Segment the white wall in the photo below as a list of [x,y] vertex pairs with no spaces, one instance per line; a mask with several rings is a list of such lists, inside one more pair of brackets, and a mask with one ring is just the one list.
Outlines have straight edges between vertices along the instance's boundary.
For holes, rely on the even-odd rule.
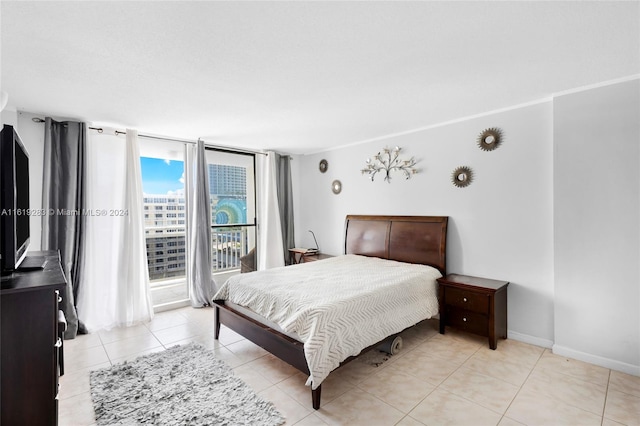
[[627,82],[558,97],[554,103],[554,131],[555,153],[554,159],[555,281],[555,352],[636,374],[640,374],[640,144],[640,80]]
[[[38,210],[42,208],[43,168],[44,146],[44,123],[36,123],[31,120],[35,117],[44,118],[42,115],[38,115],[22,112],[18,112],[18,118],[17,129],[22,140],[29,154],[30,180],[29,184],[30,188],[30,209]],[[31,242],[29,250],[36,251],[41,249],[42,217],[33,215],[30,219],[30,228]]]
[[17,119],[18,115],[17,111],[13,110],[8,110],[6,109],[1,111],[0,118],[2,122],[2,125],[6,124],[11,125],[15,127],[17,127]]
[[[552,348],[556,353],[640,376],[640,82],[636,79],[556,97],[548,101],[401,136],[397,136],[318,154],[298,157],[299,167],[294,180],[299,199],[296,209],[296,229],[314,229],[322,251],[336,255],[343,252],[344,216],[353,214],[449,215],[448,271],[508,280],[508,337]],[[389,184],[369,181],[359,173],[366,159],[385,147],[401,146],[405,155],[418,158],[421,172],[409,181],[396,178]],[[504,145],[491,152],[482,152],[475,144],[476,137],[486,127],[500,127],[504,133]],[[450,182],[451,171],[458,165],[469,165],[477,175],[470,187],[458,190]],[[341,179],[344,190],[339,196],[331,194],[331,180]],[[311,246],[310,234],[297,232],[297,245]],[[329,171],[321,175],[317,164],[323,157],[329,161]]]
[[[299,197],[296,207],[297,245],[310,246],[314,243],[306,229],[315,231],[321,251],[338,255],[343,252],[344,220],[347,214],[444,215],[450,216],[448,232],[448,271],[510,281],[508,292],[508,326],[510,336],[550,348],[554,338],[552,165],[552,102],[541,103],[418,132],[313,155],[297,157],[298,175],[294,179]],[[415,156],[421,171],[410,180],[395,176],[390,184],[377,177],[375,183],[360,174],[366,160],[385,147],[391,147],[401,146],[403,156]],[[477,145],[477,136],[488,127],[502,128],[504,141],[498,149],[490,152],[482,151]],[[451,184],[451,174],[455,168],[464,165],[471,167],[476,177],[468,188],[457,188]],[[330,187],[333,179],[341,179],[343,186],[342,194],[334,195]],[[328,159],[329,167],[325,174],[319,173],[318,164],[322,158]]]

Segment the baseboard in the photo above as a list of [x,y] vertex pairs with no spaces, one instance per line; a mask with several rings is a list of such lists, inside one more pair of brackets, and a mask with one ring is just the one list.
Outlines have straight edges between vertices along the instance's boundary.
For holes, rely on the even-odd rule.
[[530,335],[519,333],[514,331],[508,330],[507,333],[508,338],[525,343],[546,348],[552,348],[553,344],[553,341],[536,337]]
[[558,345],[554,344],[552,348],[553,353],[559,355],[579,360],[603,367],[629,374],[636,376],[640,376],[640,366],[626,363],[619,361],[606,358],[595,355],[582,352]]

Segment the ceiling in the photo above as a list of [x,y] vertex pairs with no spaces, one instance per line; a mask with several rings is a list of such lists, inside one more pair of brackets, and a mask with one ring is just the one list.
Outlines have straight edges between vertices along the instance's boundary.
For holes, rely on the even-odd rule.
[[563,91],[640,74],[640,5],[639,1],[613,2],[526,2],[522,1],[468,2],[345,2],[218,2],[208,1],[186,2],[66,2],[16,2],[1,1],[1,90],[9,94],[8,109],[84,120],[103,125],[134,128],[144,133],[189,139],[201,137],[212,144],[261,150],[270,149],[296,154],[311,153],[407,132],[461,118],[542,99]]

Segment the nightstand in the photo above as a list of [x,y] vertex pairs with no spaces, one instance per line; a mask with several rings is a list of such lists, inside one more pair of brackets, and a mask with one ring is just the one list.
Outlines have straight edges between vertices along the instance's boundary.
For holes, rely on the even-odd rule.
[[294,249],[289,249],[290,261],[291,264],[296,264],[320,260],[332,257],[334,257],[330,255],[321,253],[317,251],[308,251],[306,249],[292,248]]
[[321,260],[333,257],[332,255],[320,253],[316,253],[314,254],[306,254],[302,256],[299,263],[304,263],[311,262],[319,260]]
[[440,312],[440,333],[444,334],[446,325],[472,333],[488,337],[490,349],[496,349],[498,337],[507,338],[507,287],[510,282],[455,274],[450,274],[437,280],[439,284],[438,293]]

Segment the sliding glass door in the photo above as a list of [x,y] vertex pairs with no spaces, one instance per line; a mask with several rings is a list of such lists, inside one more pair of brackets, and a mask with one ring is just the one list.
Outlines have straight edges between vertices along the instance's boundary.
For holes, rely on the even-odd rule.
[[[185,156],[185,142],[161,141],[140,138],[142,180],[144,197],[143,202],[148,263],[152,300],[156,312],[190,304],[186,277],[187,263],[186,219]],[[211,207],[212,249],[212,274],[235,273],[239,271],[242,257],[254,250],[256,243],[255,155],[207,148],[206,154]]]
[[214,149],[206,149],[206,156],[208,167],[209,186],[211,206],[212,242],[212,272],[217,273],[238,270],[241,264],[241,258],[256,248],[256,207],[255,184],[255,154],[240,153]]

